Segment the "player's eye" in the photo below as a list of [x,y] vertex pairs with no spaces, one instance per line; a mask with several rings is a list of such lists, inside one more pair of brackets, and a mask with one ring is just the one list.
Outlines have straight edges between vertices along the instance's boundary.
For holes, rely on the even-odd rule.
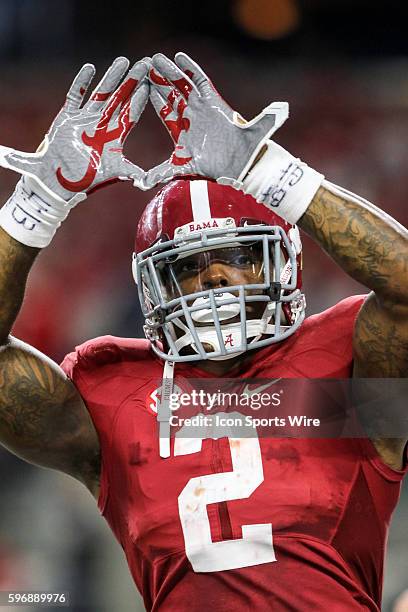
[[175,263],[175,267],[176,275],[184,275],[191,274],[199,272],[199,265],[197,261],[192,259],[185,259]]
[[256,263],[255,258],[250,254],[241,254],[233,257],[230,261],[231,264],[237,267],[248,267]]

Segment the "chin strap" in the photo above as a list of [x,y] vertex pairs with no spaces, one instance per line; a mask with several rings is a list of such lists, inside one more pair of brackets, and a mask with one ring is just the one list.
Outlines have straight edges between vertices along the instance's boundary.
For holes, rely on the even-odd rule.
[[157,409],[157,420],[159,427],[159,451],[160,457],[165,458],[170,457],[170,418],[171,414],[170,405],[170,397],[173,391],[174,374],[175,362],[167,361],[166,359],[163,370],[163,377],[160,400]]

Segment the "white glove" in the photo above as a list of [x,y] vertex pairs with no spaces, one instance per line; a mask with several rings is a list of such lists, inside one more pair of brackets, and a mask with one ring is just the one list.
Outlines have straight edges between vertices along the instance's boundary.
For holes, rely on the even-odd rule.
[[[272,103],[251,121],[247,122],[224,101],[202,69],[184,53],[177,53],[174,63],[161,53],[153,56],[149,76],[151,84],[150,98],[155,109],[176,145],[172,156],[163,163],[147,172],[143,185],[147,188],[169,181],[176,176],[199,175],[215,179],[218,183],[230,185],[254,196],[256,200],[263,204],[291,223],[296,223],[308,207],[324,177],[290,154],[269,139],[288,117],[288,105],[285,101]],[[255,163],[258,156],[265,148],[265,154]]]
[[150,99],[158,115],[168,131],[176,146],[170,158],[155,168],[148,171],[144,182],[146,189],[170,180],[175,176],[200,175],[215,178],[224,177],[241,180],[247,173],[263,144],[282,124],[288,116],[288,106],[286,102],[272,103],[250,122],[246,122],[223,100],[201,68],[186,55],[179,52],[176,56],[177,65],[161,53],[153,56],[149,74],[151,85]]
[[56,230],[72,208],[96,188],[116,180],[134,180],[136,184],[144,177],[144,171],[123,156],[123,144],[134,124],[138,121],[147,101],[149,86],[145,79],[147,68],[145,62],[138,62],[128,72],[129,62],[125,57],[118,57],[112,64],[86,103],[81,107],[86,92],[95,74],[95,67],[91,64],[86,64],[81,68],[68,92],[65,104],[55,119],[36,153],[23,153],[7,147],[0,146],[0,165],[24,175],[14,193],[0,212],[0,224],[12,237],[26,245],[40,248],[48,245]]

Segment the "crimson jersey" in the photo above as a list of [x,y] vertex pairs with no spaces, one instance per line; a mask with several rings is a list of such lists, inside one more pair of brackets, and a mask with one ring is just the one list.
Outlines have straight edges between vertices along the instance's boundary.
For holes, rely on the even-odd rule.
[[[349,612],[353,610],[380,610],[384,549],[390,517],[398,499],[404,470],[394,470],[383,463],[370,441],[363,439],[249,439],[237,450],[235,441],[226,438],[204,440],[193,448],[173,445],[169,459],[159,458],[157,425],[153,407],[154,392],[162,376],[163,364],[153,356],[147,341],[109,337],[88,341],[64,359],[63,367],[80,391],[99,434],[102,457],[100,509],[124,550],[133,576],[148,610],[185,610],[201,612],[203,608],[226,611],[316,611]],[[255,354],[242,376],[246,378],[346,378],[351,376],[353,324],[364,297],[351,297],[322,313],[308,318],[296,334]],[[176,364],[177,376],[189,378],[212,377],[191,364]],[[237,465],[245,465],[238,475]]]

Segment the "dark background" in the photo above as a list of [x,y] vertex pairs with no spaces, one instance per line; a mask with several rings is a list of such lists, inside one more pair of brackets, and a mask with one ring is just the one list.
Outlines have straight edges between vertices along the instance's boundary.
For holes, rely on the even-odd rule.
[[[126,55],[133,61],[161,50],[171,55],[182,49],[199,62],[231,105],[249,119],[273,100],[288,100],[292,116],[276,135],[282,145],[339,184],[371,200],[406,225],[408,221],[407,155],[408,151],[408,64],[407,9],[404,2],[371,2],[363,0],[228,0],[193,2],[156,0],[133,2],[90,2],[75,0],[0,0],[0,143],[29,151],[35,150],[64,99],[69,84],[83,61],[95,62],[100,77],[115,55]],[[154,193],[141,193],[127,184],[118,184],[96,193],[70,215],[50,247],[41,254],[29,282],[26,301],[14,333],[58,360],[72,347],[90,337],[107,333],[136,337],[142,334],[136,292],[131,276],[130,263],[135,228],[140,212]],[[23,464],[4,452],[0,452],[0,588],[68,589],[72,594],[71,610],[134,610],[137,597],[120,554],[87,494],[68,478]],[[305,287],[309,314],[324,309],[343,297],[366,290],[349,279],[305,237]],[[408,497],[405,491],[391,531],[383,610],[390,611],[397,596],[408,584],[407,537]],[[146,169],[170,155],[171,141],[149,107],[127,141],[126,155]],[[0,187],[2,201],[7,199],[17,179],[13,173],[1,170]]]

